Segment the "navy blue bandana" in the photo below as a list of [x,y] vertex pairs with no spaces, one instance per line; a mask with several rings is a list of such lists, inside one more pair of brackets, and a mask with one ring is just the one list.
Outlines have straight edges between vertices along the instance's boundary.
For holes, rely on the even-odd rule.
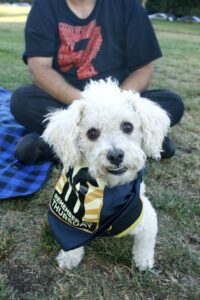
[[129,183],[110,188],[105,185],[102,189],[102,185],[89,175],[88,168],[79,168],[71,169],[66,174],[62,172],[55,189],[53,195],[50,205],[48,216],[51,228],[62,249],[66,251],[74,249],[83,245],[98,236],[113,236],[120,237],[132,230],[138,223],[142,217],[143,211],[143,206],[139,196],[141,183],[143,175],[143,170],[139,172],[137,178]]

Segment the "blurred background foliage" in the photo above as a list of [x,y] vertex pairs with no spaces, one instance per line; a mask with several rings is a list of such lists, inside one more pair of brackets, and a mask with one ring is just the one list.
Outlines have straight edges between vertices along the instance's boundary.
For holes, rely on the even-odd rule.
[[149,0],[145,1],[141,1],[145,6],[149,14],[150,13],[160,12],[169,13],[178,16],[191,16],[193,15],[200,16],[200,1],[198,0]]

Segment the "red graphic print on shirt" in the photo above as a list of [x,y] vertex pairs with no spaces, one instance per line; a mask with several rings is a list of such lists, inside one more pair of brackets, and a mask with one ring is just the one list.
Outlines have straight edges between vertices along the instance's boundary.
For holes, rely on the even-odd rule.
[[[96,25],[96,21],[94,20],[87,25],[83,26],[74,26],[63,23],[59,23],[59,32],[61,43],[58,53],[58,63],[62,71],[67,71],[74,67],[78,67],[77,74],[78,79],[85,79],[91,77],[99,73],[95,69],[94,64],[93,66],[92,61],[96,56],[100,49],[102,42],[102,38],[101,31],[100,27]],[[76,44],[83,40],[88,40],[85,49],[76,51],[75,48]]]

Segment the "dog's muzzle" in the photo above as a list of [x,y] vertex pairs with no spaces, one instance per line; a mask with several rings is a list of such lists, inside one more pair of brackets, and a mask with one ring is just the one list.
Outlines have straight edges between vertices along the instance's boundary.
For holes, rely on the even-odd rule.
[[127,171],[127,167],[120,167],[116,168],[112,167],[107,167],[108,174],[109,173],[113,175],[121,175]]
[[108,161],[115,166],[111,166],[107,167],[107,170],[110,174],[115,175],[120,175],[126,172],[127,168],[123,166],[121,166],[119,165],[123,162],[124,156],[124,152],[120,149],[113,148],[115,149],[108,151],[107,156]]

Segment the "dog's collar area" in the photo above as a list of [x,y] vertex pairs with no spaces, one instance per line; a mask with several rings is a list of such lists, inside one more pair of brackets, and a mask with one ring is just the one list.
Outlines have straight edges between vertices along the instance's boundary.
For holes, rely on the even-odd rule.
[[[84,177],[87,181],[91,182],[92,185],[98,187],[102,189],[104,189],[106,185],[105,185],[104,181],[100,178],[94,178],[90,173],[88,167],[86,167],[82,162],[78,165],[74,166],[74,168],[71,168],[67,171],[70,172],[78,173],[80,169],[81,170],[83,171]],[[108,168],[107,166],[107,171],[112,175],[121,175],[127,171],[128,169],[128,168],[124,166],[116,168],[113,166],[114,167],[109,166]],[[139,180],[141,183],[143,180],[143,178],[146,172],[146,166],[145,166],[140,170],[138,171],[137,176],[135,180]]]
[[140,186],[145,170],[143,169],[139,172],[136,179],[126,184],[116,186],[110,188],[106,186],[101,190],[96,180],[89,175],[88,168],[83,168],[69,169],[67,174],[63,171],[57,184],[51,201],[48,216],[51,228],[57,240],[65,251],[77,248],[98,236],[111,236],[120,237],[129,232],[136,226],[141,219],[143,214],[143,205],[140,196]]

